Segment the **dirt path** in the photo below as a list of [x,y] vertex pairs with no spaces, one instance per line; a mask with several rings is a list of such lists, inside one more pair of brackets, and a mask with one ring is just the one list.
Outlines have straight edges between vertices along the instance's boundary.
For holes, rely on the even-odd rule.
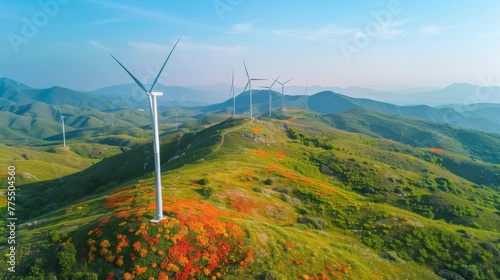
[[223,145],[225,140],[225,136],[227,133],[235,131],[243,128],[252,123],[254,119],[251,119],[250,121],[239,126],[235,127],[234,128],[223,131],[223,132],[221,135],[221,140],[220,142],[213,152],[214,153],[218,151],[222,146]]

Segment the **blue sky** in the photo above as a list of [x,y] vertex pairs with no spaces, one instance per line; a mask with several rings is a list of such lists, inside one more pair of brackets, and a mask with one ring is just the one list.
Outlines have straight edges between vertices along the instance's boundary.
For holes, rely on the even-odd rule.
[[291,85],[316,85],[345,87],[358,86],[386,89],[421,87],[444,87],[455,82],[468,82],[474,84],[500,84],[500,1],[442,1],[438,2],[402,0],[352,1],[295,1],[231,0],[189,1],[155,0],[142,1],[54,0],[26,1],[2,0],[0,12],[0,77],[8,77],[35,87],[45,88],[56,85],[82,90],[89,90],[120,83],[127,83],[131,80],[108,54],[112,53],[119,59],[144,83],[150,82],[178,37],[183,36],[160,80],[162,84],[187,86],[229,83],[233,66],[237,85],[244,85],[246,81],[242,60],[245,59],[251,75],[258,78],[274,78],[279,75],[284,79],[292,78]]

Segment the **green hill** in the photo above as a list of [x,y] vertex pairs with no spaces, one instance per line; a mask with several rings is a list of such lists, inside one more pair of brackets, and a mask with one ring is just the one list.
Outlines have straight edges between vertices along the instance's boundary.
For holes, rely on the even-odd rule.
[[[498,151],[498,146],[485,146],[494,136],[473,131],[454,130],[395,116],[386,117],[367,111],[350,112],[351,116],[323,116],[304,111],[288,112],[277,119],[232,118],[203,128],[195,132],[179,132],[162,136],[163,211],[168,218],[162,224],[149,224],[155,209],[154,180],[152,174],[152,148],[149,143],[101,161],[81,172],[50,181],[21,186],[18,215],[20,220],[17,251],[19,275],[35,277],[55,275],[73,279],[161,279],[166,276],[172,279],[369,279],[500,279],[500,198],[497,182],[476,183],[460,172],[445,167],[446,161],[473,162],[489,168],[499,168],[486,154]],[[429,133],[448,137],[455,142],[442,141],[443,147],[409,145],[413,133]],[[386,139],[394,130],[410,133],[407,137]],[[480,140],[475,147],[466,141],[473,136]],[[338,129],[342,122],[354,132]]]

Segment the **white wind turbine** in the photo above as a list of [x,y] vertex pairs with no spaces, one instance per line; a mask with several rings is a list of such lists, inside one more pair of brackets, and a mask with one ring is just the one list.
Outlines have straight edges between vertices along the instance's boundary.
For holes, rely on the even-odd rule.
[[123,68],[136,83],[145,93],[149,97],[149,101],[151,112],[153,136],[154,146],[155,170],[156,196],[156,217],[150,221],[156,224],[163,219],[161,181],[160,154],[159,136],[158,127],[157,105],[156,96],[162,96],[164,92],[153,92],[154,87],[158,80],[166,64],[180,39],[180,37],[173,47],[168,56],[163,64],[150,89],[151,90],[147,90],[143,84],[134,76],[131,73],[128,69],[113,56],[111,55],[116,62]]
[[308,83],[306,79],[306,85],[304,93],[306,99],[305,100],[305,108],[308,109],[308,94],[307,96]]
[[233,102],[233,117],[237,116],[236,115],[235,100],[234,81],[234,69],[233,67],[232,76],[232,80],[231,84],[230,95],[232,94]]
[[292,80],[290,79],[282,83],[276,80],[276,82],[280,84],[282,89],[281,91],[282,95],[282,111],[286,110],[285,109],[285,100],[284,89],[284,85],[290,81]]
[[250,117],[253,118],[253,110],[252,93],[252,81],[262,80],[266,80],[267,79],[250,78],[246,65],[244,59],[243,62],[246,73],[248,80],[248,81],[243,91],[244,92],[249,86],[250,102]]
[[56,108],[58,107],[52,106],[56,111],[56,117],[58,112],[59,113],[62,126],[63,145],[63,147],[67,148],[66,147],[65,130],[65,126],[64,121],[65,116],[63,116],[59,109]]
[[262,88],[266,88],[269,89],[269,116],[272,116],[272,88],[274,84],[275,84],[277,80],[280,76],[278,76],[275,80],[274,78],[273,84],[272,82],[271,86],[262,86]]
[[64,120],[65,116],[63,116],[59,111],[60,115],[60,118],[62,123],[62,127],[63,141],[63,147],[67,148],[66,147],[65,131],[65,127]]

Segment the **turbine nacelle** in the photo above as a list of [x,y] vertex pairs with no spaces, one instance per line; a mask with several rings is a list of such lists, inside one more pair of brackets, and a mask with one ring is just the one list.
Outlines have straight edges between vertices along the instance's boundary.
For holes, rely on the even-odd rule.
[[163,96],[163,92],[160,92],[155,91],[147,93],[149,96]]

